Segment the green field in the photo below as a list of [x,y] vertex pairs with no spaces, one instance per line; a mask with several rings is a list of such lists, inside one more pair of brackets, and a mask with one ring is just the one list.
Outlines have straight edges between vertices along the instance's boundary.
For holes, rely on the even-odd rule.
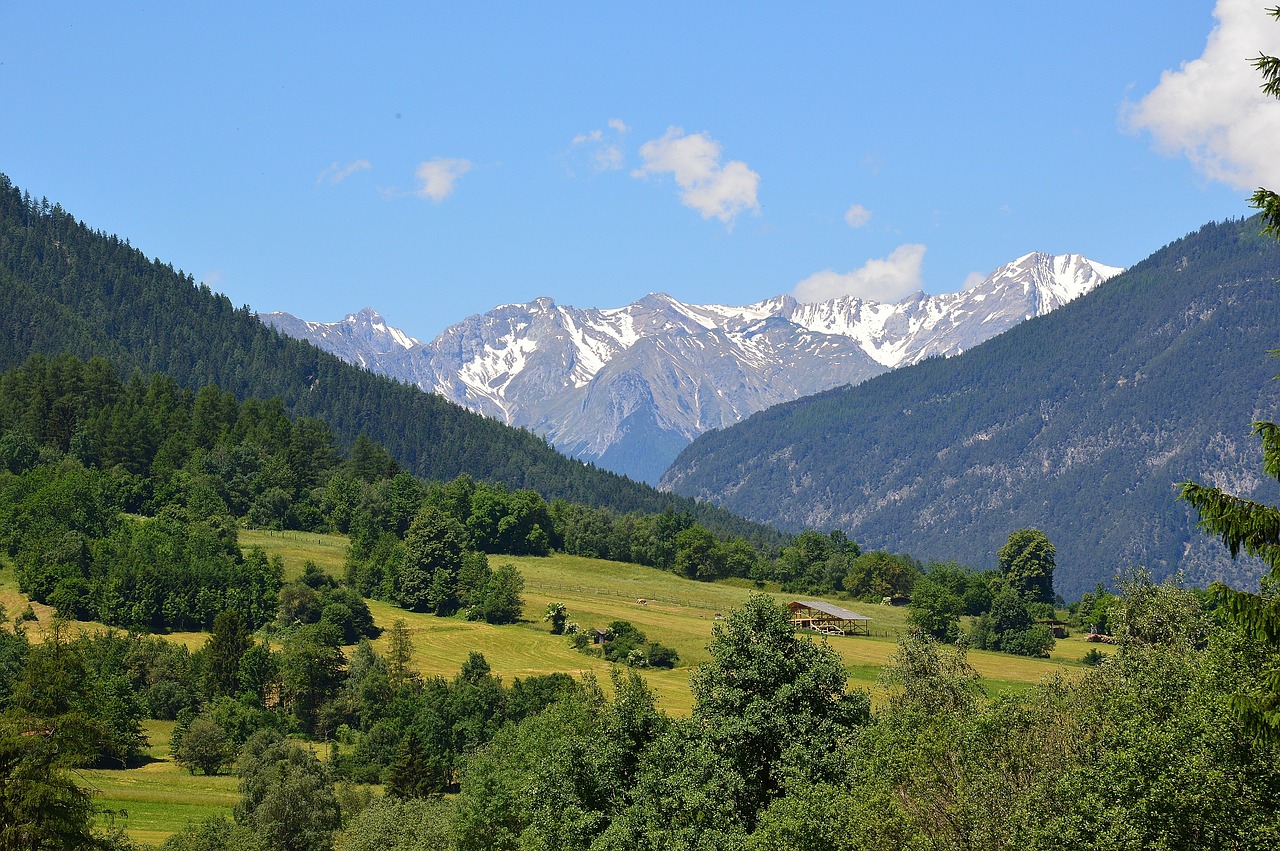
[[139,843],[157,844],[189,823],[203,820],[214,815],[228,815],[239,798],[236,778],[231,776],[193,776],[169,760],[168,750],[174,722],[150,721],[144,727],[151,743],[148,760],[138,767],[125,770],[83,770],[79,772],[81,783],[96,791],[100,805],[109,811],[106,817],[124,828],[131,838]]
[[[619,619],[631,621],[651,638],[678,650],[682,664],[673,671],[645,671],[662,708],[673,714],[687,714],[693,706],[687,683],[691,668],[709,659],[706,649],[716,617],[742,604],[754,589],[744,581],[697,583],[654,568],[557,554],[548,558],[490,556],[490,565],[516,564],[525,580],[525,622],[511,626],[498,626],[408,612],[383,602],[369,601],[376,625],[385,629],[397,618],[404,618],[415,644],[414,664],[425,675],[453,676],[472,649],[483,653],[495,673],[508,682],[517,677],[556,672],[591,672],[607,684],[609,664],[573,649],[566,638],[551,635],[541,616],[549,602],[563,602],[571,620],[586,630]],[[871,688],[876,698],[875,680],[907,628],[906,609],[826,598],[871,618],[870,636],[824,638],[843,656],[854,684]],[[1020,690],[1036,683],[1054,671],[1075,667],[1091,646],[1075,637],[1059,641],[1049,661],[972,650],[968,657],[990,693]],[[345,537],[310,533],[244,531],[240,537],[243,546],[260,546],[285,560],[286,575],[299,575],[306,560],[311,560],[335,575],[341,573]],[[796,596],[769,591],[775,599],[785,603]]]
[[[377,626],[386,629],[397,617],[406,620],[414,646],[413,665],[425,675],[454,676],[471,651],[482,652],[494,672],[509,684],[514,678],[556,672],[594,675],[607,689],[610,666],[600,658],[574,650],[566,637],[551,635],[541,616],[549,602],[564,602],[571,620],[586,630],[619,619],[631,621],[653,639],[678,650],[681,664],[673,671],[644,671],[662,709],[672,714],[689,714],[693,704],[688,685],[691,669],[709,658],[706,648],[716,619],[743,603],[754,588],[742,580],[707,584],[683,579],[668,572],[629,564],[558,555],[545,558],[491,556],[491,565],[516,564],[525,580],[524,621],[516,625],[498,626],[408,612],[384,602],[368,601]],[[172,723],[148,722],[149,760],[127,770],[90,770],[79,772],[83,782],[97,791],[102,806],[117,813],[116,819],[136,841],[155,844],[190,822],[229,812],[237,799],[235,778],[192,776],[169,760],[168,744]],[[907,628],[906,609],[830,599],[871,618],[871,636],[821,637],[843,656],[853,686],[869,689],[877,703],[884,698],[876,679]],[[968,655],[990,694],[1027,689],[1053,672],[1079,668],[1079,660],[1092,646],[1077,637],[1059,641],[1050,661],[974,651]],[[259,546],[284,560],[287,578],[297,577],[308,559],[335,576],[341,575],[347,540],[341,535],[247,530],[239,533],[242,547]],[[12,568],[0,563],[0,600],[11,618],[27,605],[27,597],[18,592]],[[38,621],[27,626],[32,639],[40,640],[52,621],[52,609],[35,603]],[[195,650],[206,638],[198,632],[166,636]],[[71,629],[90,631],[102,625],[78,622]],[[769,594],[781,602],[795,598],[772,589]],[[383,649],[385,638],[374,644]]]

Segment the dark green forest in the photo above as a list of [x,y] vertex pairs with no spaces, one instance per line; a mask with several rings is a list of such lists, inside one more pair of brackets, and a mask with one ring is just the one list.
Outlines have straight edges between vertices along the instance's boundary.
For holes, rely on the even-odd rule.
[[868,548],[909,551],[921,559],[953,559],[987,569],[1010,531],[1028,527],[1043,529],[1058,548],[1058,587],[1070,598],[1132,566],[1146,566],[1159,578],[1181,571],[1197,585],[1218,579],[1242,586],[1256,581],[1262,570],[1256,562],[1235,563],[1194,533],[1195,516],[1176,499],[1178,482],[1211,477],[1259,498],[1275,493],[1274,484],[1255,476],[1258,455],[1248,423],[1280,405],[1275,363],[1266,355],[1280,337],[1280,249],[1256,217],[1204,226],[1079,299],[953,358],[930,360],[863,383],[768,409],[731,428],[701,436],[679,457],[666,478],[680,493],[711,500],[747,517],[797,531],[817,521],[843,530]]
[[650,565],[698,579],[771,575],[774,556],[741,538],[718,538],[687,513],[621,514],[557,500],[549,505],[537,492],[458,477],[448,482],[424,483],[400,469],[387,450],[361,435],[347,452],[320,419],[292,419],[279,400],[239,399],[212,385],[193,393],[163,374],[119,380],[107,360],[36,355],[0,376],[0,549],[14,560],[20,589],[37,601],[54,606],[63,617],[151,631],[209,628],[221,611],[236,610],[256,629],[275,617],[281,576],[258,552],[242,556],[235,531],[239,526],[350,533],[346,581],[355,594],[385,599],[408,609],[450,615],[460,611],[491,622],[509,622],[519,616],[511,576],[488,567],[486,554],[545,555],[554,550]]
[[771,529],[564,457],[535,435],[474,414],[439,397],[352,366],[307,344],[284,336],[258,322],[248,306],[236,308],[226,299],[160,259],[150,259],[119,237],[91,229],[55,203],[33,199],[0,174],[0,370],[16,366],[33,353],[69,353],[86,360],[99,355],[113,364],[119,376],[164,374],[193,391],[213,384],[241,398],[279,399],[291,416],[324,420],[341,445],[350,447],[361,434],[386,448],[401,468],[422,479],[445,480],[461,475],[620,512],[686,512],[717,533],[747,537],[760,546],[775,546],[784,539]]

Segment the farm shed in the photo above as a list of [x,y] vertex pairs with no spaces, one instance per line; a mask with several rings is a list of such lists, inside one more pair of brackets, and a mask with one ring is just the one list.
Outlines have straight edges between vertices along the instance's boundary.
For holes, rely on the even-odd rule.
[[1065,639],[1068,633],[1067,630],[1068,624],[1063,621],[1055,619],[1042,619],[1035,622],[1041,624],[1047,627],[1053,635],[1055,639]]
[[828,634],[850,635],[859,634],[869,635],[869,618],[835,605],[820,601],[793,601],[787,604],[793,626],[798,629],[809,629]]

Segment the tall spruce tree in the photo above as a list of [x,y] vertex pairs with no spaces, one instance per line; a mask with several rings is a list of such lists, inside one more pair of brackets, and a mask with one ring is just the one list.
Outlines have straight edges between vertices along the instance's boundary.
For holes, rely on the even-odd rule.
[[210,693],[215,696],[236,694],[240,685],[240,663],[243,656],[254,645],[248,625],[240,613],[233,610],[225,610],[214,619],[212,634],[207,642],[210,658],[209,670],[207,682]]
[[[1234,558],[1241,552],[1263,559],[1270,568],[1257,594],[1238,591],[1216,582],[1212,588],[1228,617],[1248,633],[1280,652],[1280,509],[1226,493],[1219,489],[1188,482],[1182,484],[1181,498],[1190,503],[1199,515],[1201,528],[1222,540]],[[1280,665],[1265,671],[1251,692],[1233,696],[1232,706],[1256,737],[1280,742]],[[1280,480],[1280,426],[1272,422],[1259,421],[1253,424],[1253,432],[1261,438],[1263,454],[1263,470],[1270,477]],[[1251,198],[1251,204],[1261,210],[1265,225],[1263,233],[1280,239],[1280,194],[1260,187]],[[1280,58],[1262,54],[1252,61],[1263,77],[1262,90],[1269,95],[1280,99]],[[1280,7],[1269,9],[1269,13],[1280,21]]]

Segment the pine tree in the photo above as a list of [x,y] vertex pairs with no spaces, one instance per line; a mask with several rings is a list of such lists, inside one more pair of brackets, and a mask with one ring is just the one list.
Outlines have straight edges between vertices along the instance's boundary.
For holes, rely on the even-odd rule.
[[[1261,210],[1266,224],[1264,233],[1280,238],[1280,194],[1265,188],[1258,188],[1251,199],[1252,206]],[[1280,58],[1261,54],[1252,61],[1254,65],[1263,77],[1262,89],[1264,93],[1273,97],[1280,98]],[[1280,5],[1269,10],[1269,14],[1280,21]]]
[[410,726],[407,733],[401,740],[397,748],[394,760],[388,767],[385,781],[387,795],[400,798],[425,798],[443,791],[446,781],[440,770],[440,760],[431,758],[416,727]]
[[388,649],[388,663],[391,684],[394,688],[398,688],[417,675],[410,667],[413,649],[412,642],[406,623],[403,618],[397,618],[393,623],[389,632]]
[[219,614],[214,620],[212,633],[207,643],[210,655],[208,682],[209,692],[214,695],[234,695],[239,689],[240,662],[245,653],[254,645],[246,621],[238,611],[228,610]]
[[[1242,552],[1263,559],[1270,569],[1257,594],[1232,589],[1215,582],[1211,587],[1226,615],[1246,632],[1280,651],[1280,508],[1256,502],[1191,482],[1182,484],[1181,498],[1189,502],[1199,515],[1201,529],[1221,539],[1234,558]],[[1234,695],[1232,706],[1255,737],[1280,741],[1280,667],[1274,667],[1262,673],[1254,693]],[[1254,422],[1254,433],[1261,437],[1263,446],[1263,467],[1266,474],[1280,481],[1280,426],[1270,422]]]
[[[1245,631],[1280,652],[1280,509],[1190,482],[1182,484],[1181,498],[1190,503],[1199,515],[1201,529],[1221,539],[1234,559],[1241,552],[1264,559],[1270,572],[1262,581],[1259,594],[1237,591],[1215,582],[1212,588],[1227,616]],[[1280,742],[1280,665],[1263,671],[1253,693],[1233,695],[1232,706],[1255,737]],[[1262,421],[1253,423],[1253,430],[1262,440],[1264,473],[1280,481],[1280,427],[1276,423]],[[1260,187],[1251,198],[1252,205],[1262,210],[1264,233],[1280,239],[1280,194]],[[1252,61],[1263,77],[1262,89],[1267,94],[1280,99],[1280,58],[1262,55]],[[1280,6],[1268,11],[1280,21]]]

